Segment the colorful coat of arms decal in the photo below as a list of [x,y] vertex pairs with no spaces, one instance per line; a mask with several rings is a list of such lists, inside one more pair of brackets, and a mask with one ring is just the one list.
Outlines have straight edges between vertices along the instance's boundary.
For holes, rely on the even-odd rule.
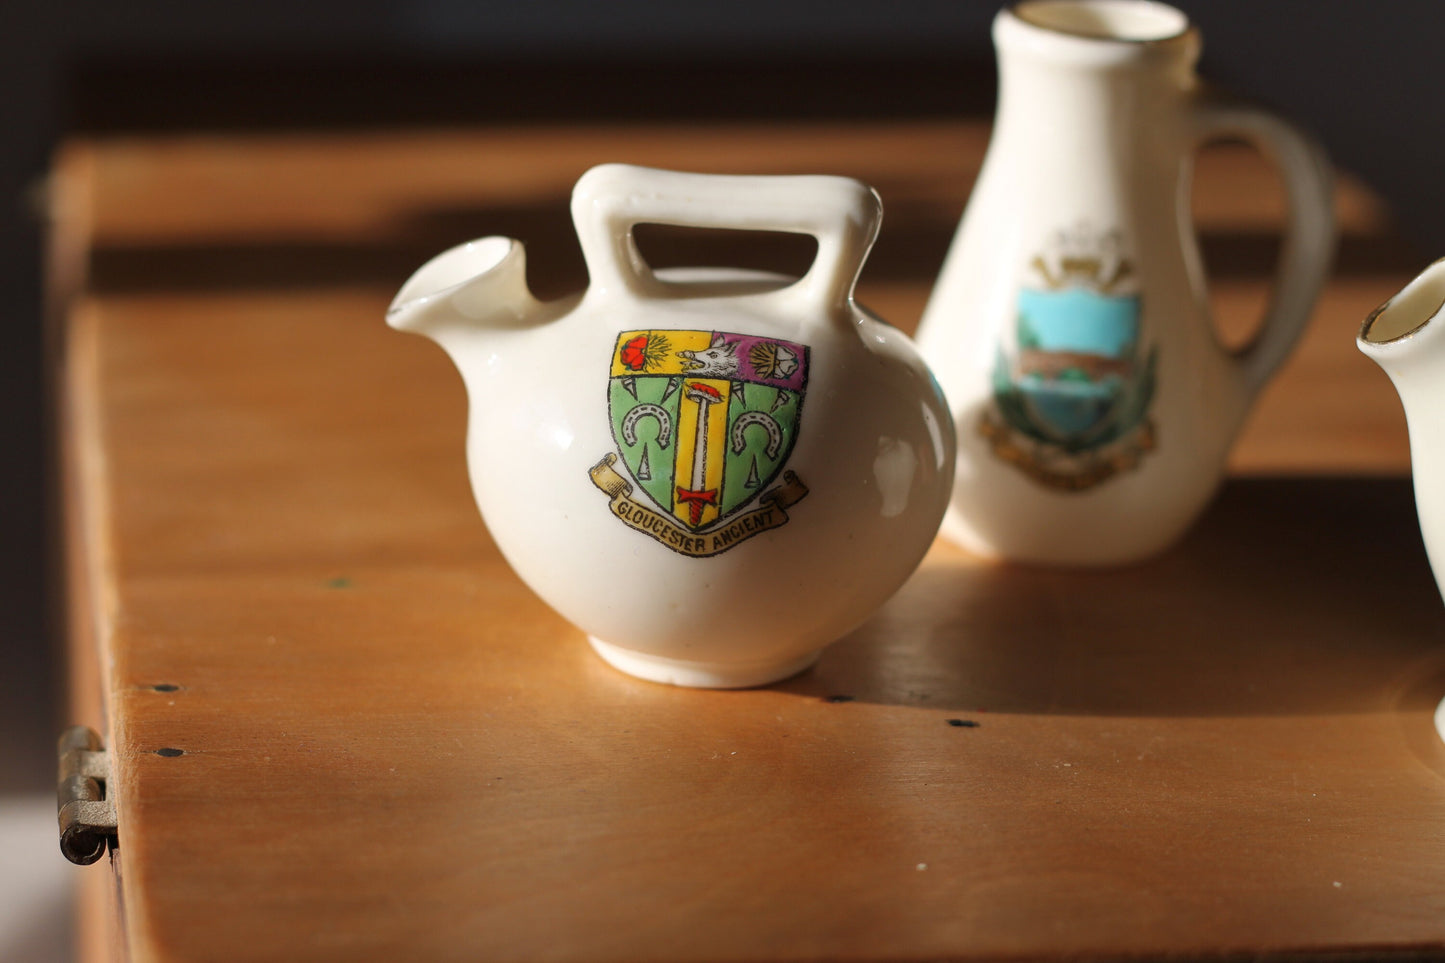
[[1026,282],[1017,295],[1013,345],[1000,344],[993,377],[993,404],[986,409],[978,427],[997,455],[1045,486],[1080,492],[1134,467],[1156,444],[1155,430],[1148,415],[1155,388],[1156,348],[1145,350],[1141,334],[1142,303],[1132,262],[1122,254],[1119,232],[1096,233],[1085,225],[1057,234],[1045,250],[1032,260]]
[[[805,485],[785,466],[796,440],[807,381],[809,353],[807,346],[782,340],[700,330],[622,331],[614,345],[608,389],[609,416],[617,453],[608,453],[590,472],[593,482],[609,496],[611,512],[621,521],[679,553],[695,557],[715,555],[788,521],[786,509],[808,494]],[[619,471],[619,459],[631,480]]]

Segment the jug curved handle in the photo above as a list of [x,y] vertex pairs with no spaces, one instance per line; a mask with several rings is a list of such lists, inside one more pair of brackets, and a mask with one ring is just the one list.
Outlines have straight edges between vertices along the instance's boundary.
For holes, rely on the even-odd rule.
[[691,227],[787,232],[813,235],[819,247],[809,271],[787,290],[829,308],[844,308],[851,300],[856,280],[880,227],[882,212],[881,200],[871,187],[850,178],[822,175],[709,175],[607,163],[590,169],[579,180],[572,195],[571,210],[592,286],[621,289],[640,297],[666,296],[664,282],[657,280],[637,249],[631,228],[640,222]]
[[1266,110],[1245,103],[1219,99],[1203,99],[1194,106],[1194,131],[1196,147],[1210,141],[1234,138],[1246,142],[1279,166],[1289,207],[1275,284],[1263,321],[1251,342],[1233,353],[1251,397],[1258,392],[1286,358],[1303,333],[1331,265],[1335,246],[1332,167],[1323,149],[1298,128]]

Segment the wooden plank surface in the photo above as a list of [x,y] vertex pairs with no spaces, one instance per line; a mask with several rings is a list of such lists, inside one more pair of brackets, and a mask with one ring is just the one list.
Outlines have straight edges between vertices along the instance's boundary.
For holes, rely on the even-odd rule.
[[[485,232],[527,239],[534,287],[555,295],[584,280],[564,201],[576,174],[602,159],[731,172],[813,170],[857,175],[879,186],[890,212],[860,297],[905,329],[914,326],[987,140],[979,124],[809,126],[529,129],[376,136],[112,140],[71,145],[57,169],[58,209],[87,228],[87,269],[75,292],[65,338],[74,510],[89,521],[73,550],[86,572],[116,771],[128,947],[132,960],[905,960],[1415,951],[1445,953],[1445,755],[1430,720],[1445,687],[1445,618],[1415,530],[1402,417],[1389,385],[1352,346],[1354,327],[1416,267],[1365,190],[1346,181],[1338,200],[1346,234],[1339,271],[1300,351],[1263,398],[1233,457],[1237,475],[1184,545],[1151,563],[1111,573],[1076,573],[985,565],[942,543],[885,610],[794,681],[751,692],[693,692],[616,674],[509,573],[475,513],[462,464],[463,389],[440,351],[380,323],[390,293],[429,252]],[[1277,199],[1267,167],[1227,148],[1202,162],[1196,198],[1225,336],[1240,339],[1264,301]]]

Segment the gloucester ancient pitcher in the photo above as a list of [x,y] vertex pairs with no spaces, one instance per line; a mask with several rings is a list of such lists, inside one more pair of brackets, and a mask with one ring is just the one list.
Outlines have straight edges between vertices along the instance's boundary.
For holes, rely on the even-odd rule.
[[[474,495],[498,548],[533,591],[586,633],[599,655],[626,672],[658,681],[713,687],[760,685],[796,673],[885,601],[913,571],[932,541],[945,507],[954,464],[953,431],[940,391],[907,337],[857,307],[852,288],[882,220],[878,195],[857,181],[836,177],[712,176],[605,164],[586,173],[574,188],[572,212],[591,280],[585,293],[542,304],[527,291],[521,244],[496,236],[441,253],[406,282],[387,315],[391,326],[432,337],[449,353],[467,385],[470,408],[467,454]],[[719,268],[652,271],[635,247],[632,227],[644,223],[811,233],[819,243],[815,262],[801,279]]]

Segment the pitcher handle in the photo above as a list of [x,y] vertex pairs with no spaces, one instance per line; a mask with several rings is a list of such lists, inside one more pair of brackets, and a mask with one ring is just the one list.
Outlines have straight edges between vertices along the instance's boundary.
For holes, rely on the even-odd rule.
[[1263,322],[1253,340],[1234,354],[1251,396],[1259,391],[1285,359],[1302,334],[1331,265],[1335,244],[1332,168],[1323,149],[1299,129],[1266,110],[1239,102],[1207,100],[1196,103],[1194,115],[1196,145],[1224,138],[1239,138],[1275,162],[1281,172],[1288,202],[1288,213],[1276,280]]
[[818,251],[809,271],[788,290],[830,309],[841,309],[850,302],[859,272],[877,235],[882,215],[881,200],[870,187],[850,178],[820,175],[703,175],[620,164],[606,164],[592,168],[581,177],[573,191],[571,209],[592,287],[617,288],[641,297],[665,296],[665,284],[656,278],[637,250],[631,227],[641,223],[810,234],[817,240]]

